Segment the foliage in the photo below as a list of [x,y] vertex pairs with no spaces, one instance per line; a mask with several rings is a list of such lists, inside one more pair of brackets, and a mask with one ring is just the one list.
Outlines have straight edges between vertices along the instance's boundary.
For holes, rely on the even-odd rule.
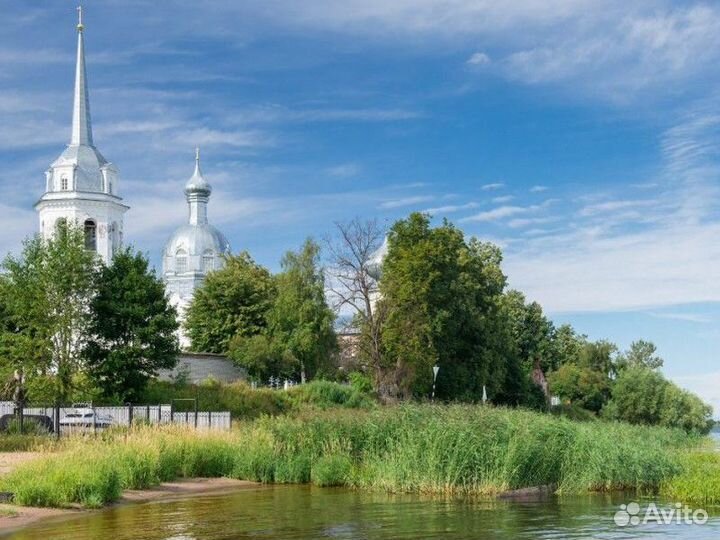
[[287,251],[281,263],[283,272],[274,277],[275,293],[266,316],[267,326],[254,335],[236,334],[229,343],[229,355],[240,365],[246,368],[250,376],[258,380],[265,381],[272,375],[299,380],[332,371],[337,342],[333,328],[334,315],[326,303],[323,272],[319,265],[319,246],[309,238],[298,252]]
[[335,407],[339,406],[351,408],[370,408],[375,404],[369,393],[349,385],[345,385],[334,382],[322,380],[316,380],[309,383],[291,388],[288,392],[290,399],[297,404],[309,404],[317,407],[324,408]]
[[197,290],[187,312],[185,326],[194,351],[225,354],[228,350],[230,342],[235,336],[249,337],[261,333],[267,325],[267,316],[275,294],[275,286],[269,271],[253,261],[248,253],[244,252],[236,256],[227,257],[223,268],[210,273],[205,279],[203,286]]
[[623,369],[614,384],[611,400],[603,410],[603,416],[609,419],[623,421],[635,424],[656,425],[684,429],[685,431],[705,434],[709,432],[712,426],[712,408],[690,393],[679,388],[667,380],[659,373],[646,367],[634,367]]
[[396,222],[390,232],[388,253],[383,265],[383,274],[381,282],[382,303],[387,317],[381,331],[384,350],[383,368],[392,378],[400,396],[429,396],[432,383],[432,365],[440,366],[437,382],[437,395],[442,398],[479,400],[486,385],[491,396],[503,394],[507,374],[516,358],[508,333],[504,331],[500,297],[506,280],[500,269],[501,253],[496,247],[473,239],[466,242],[462,232],[447,222],[431,229],[429,216],[415,213],[404,220]]
[[177,478],[222,476],[266,482],[313,482],[319,485],[338,485],[391,491],[448,494],[495,494],[509,489],[555,484],[563,494],[619,489],[656,490],[684,470],[676,459],[677,453],[695,448],[697,440],[680,431],[597,422],[579,423],[538,413],[479,406],[421,406],[385,407],[367,412],[351,411],[314,412],[296,417],[264,417],[252,423],[243,424],[235,432],[204,432],[169,426],[108,432],[104,438],[67,441],[62,449],[21,465],[0,481],[0,489],[15,492],[18,505],[63,506],[78,503],[94,507],[117,500],[123,488],[140,489]]
[[200,410],[217,411],[230,411],[233,419],[246,419],[255,418],[262,415],[277,415],[289,412],[292,408],[291,401],[285,392],[266,389],[253,389],[244,382],[238,382],[226,384],[213,379],[209,379],[197,385],[184,385],[161,381],[151,381],[140,398],[141,403],[169,403],[174,399],[197,399]]
[[296,363],[294,378],[304,380],[306,376],[311,378],[320,372],[329,373],[333,368],[332,360],[337,347],[336,337],[333,329],[334,315],[325,301],[325,282],[322,268],[319,266],[320,246],[312,240],[308,238],[298,252],[287,251],[281,262],[282,271],[276,278],[277,295],[268,316],[268,332],[282,351],[282,356],[292,357]]
[[90,375],[103,390],[105,397],[113,397],[121,402],[136,401],[149,379],[155,377],[160,369],[171,369],[177,361],[178,343],[175,333],[178,327],[175,309],[169,304],[163,283],[149,267],[148,260],[141,254],[127,249],[115,254],[110,266],[103,267],[98,278],[97,292],[92,302],[92,320],[90,331],[93,338],[84,348]]
[[568,363],[559,367],[557,371],[551,372],[548,376],[548,382],[552,393],[567,401],[590,411],[599,412],[605,403],[609,390],[609,381],[603,374],[586,367],[582,367]]
[[531,371],[537,362],[545,373],[553,368],[555,360],[552,349],[553,325],[544,315],[541,306],[536,302],[527,303],[525,297],[520,291],[510,290],[504,294],[503,301],[506,305],[512,334],[521,360],[526,372]]
[[656,355],[657,348],[653,343],[642,340],[638,340],[631,343],[630,349],[618,356],[616,363],[619,370],[629,368],[643,367],[651,369],[658,369],[662,367],[664,363],[663,359]]
[[51,381],[53,400],[66,401],[73,393],[75,376],[83,367],[82,351],[89,337],[90,308],[99,261],[96,254],[85,249],[84,233],[80,227],[60,222],[54,236],[47,240],[37,236],[25,241],[21,257],[8,255],[2,265],[4,273],[1,286],[5,319],[0,337],[0,348],[3,353],[3,361],[13,368],[24,372],[30,385],[32,378],[53,374]]

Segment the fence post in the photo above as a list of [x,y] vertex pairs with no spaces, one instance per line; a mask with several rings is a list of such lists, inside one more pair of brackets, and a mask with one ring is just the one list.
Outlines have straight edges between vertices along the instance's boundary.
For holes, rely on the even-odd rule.
[[211,429],[212,429],[212,411],[209,411],[208,414],[208,428]]
[[195,402],[194,421],[195,429],[199,428],[198,427],[198,402],[196,397]]
[[173,401],[171,401],[170,406],[170,423],[173,424],[174,424],[174,405]]
[[93,435],[96,435],[97,431],[96,415],[96,411],[95,406],[92,406],[93,418]]
[[56,436],[57,437],[55,438],[59,440],[61,434],[60,419],[60,409],[59,404],[56,404],[53,409],[54,420],[54,424]]
[[128,421],[129,427],[132,427],[133,421],[133,407],[131,403],[127,403],[128,409]]

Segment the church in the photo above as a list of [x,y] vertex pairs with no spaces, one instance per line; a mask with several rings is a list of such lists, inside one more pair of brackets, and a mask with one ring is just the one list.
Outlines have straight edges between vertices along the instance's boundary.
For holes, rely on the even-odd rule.
[[[71,136],[66,148],[45,173],[45,191],[35,205],[39,220],[39,231],[45,239],[52,235],[60,222],[74,223],[84,227],[86,249],[96,251],[106,265],[123,245],[124,217],[129,208],[120,196],[118,168],[103,156],[94,144],[85,58],[84,27],[82,19],[82,9],[78,7],[79,17],[77,28],[77,50]],[[208,272],[221,268],[224,263],[224,255],[230,254],[230,245],[225,236],[208,222],[208,204],[213,189],[201,172],[199,149],[196,149],[194,171],[184,188],[188,209],[188,222],[180,225],[166,243],[162,258],[162,275],[170,299],[182,319],[195,291],[202,283]],[[187,348],[189,343],[185,336],[180,334],[181,347]]]

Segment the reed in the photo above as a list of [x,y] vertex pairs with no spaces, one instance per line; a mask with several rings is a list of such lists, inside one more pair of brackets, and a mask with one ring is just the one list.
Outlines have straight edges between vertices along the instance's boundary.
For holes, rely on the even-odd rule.
[[177,478],[222,476],[268,483],[312,483],[322,486],[342,486],[389,491],[447,494],[491,495],[511,489],[552,484],[562,493],[623,489],[656,491],[684,472],[677,455],[698,447],[699,440],[679,431],[600,422],[582,423],[533,412],[481,406],[408,405],[367,410],[306,410],[293,416],[265,417],[242,424],[232,432],[200,432],[178,427],[141,427],[109,433],[100,438],[70,440],[54,451],[22,466],[0,481],[0,489],[15,492],[17,504],[44,506],[99,506],[117,499],[124,488],[140,489]]

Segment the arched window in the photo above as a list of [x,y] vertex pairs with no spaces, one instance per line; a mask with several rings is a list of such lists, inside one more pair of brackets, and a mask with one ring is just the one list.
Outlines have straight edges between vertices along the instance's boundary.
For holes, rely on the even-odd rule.
[[112,253],[115,254],[120,249],[119,232],[119,227],[117,222],[113,222],[111,226],[111,232],[108,237],[111,239],[112,245]]
[[61,190],[65,191],[69,189],[69,185],[67,176],[62,176],[60,181],[61,185]]
[[188,264],[187,253],[182,249],[178,249],[176,252],[176,273],[183,273],[187,272],[188,268]]
[[85,248],[90,251],[97,251],[97,228],[96,223],[91,219],[89,219],[84,222]]
[[202,264],[203,272],[207,273],[214,270],[214,256],[212,251],[208,250],[204,252],[202,259]]

